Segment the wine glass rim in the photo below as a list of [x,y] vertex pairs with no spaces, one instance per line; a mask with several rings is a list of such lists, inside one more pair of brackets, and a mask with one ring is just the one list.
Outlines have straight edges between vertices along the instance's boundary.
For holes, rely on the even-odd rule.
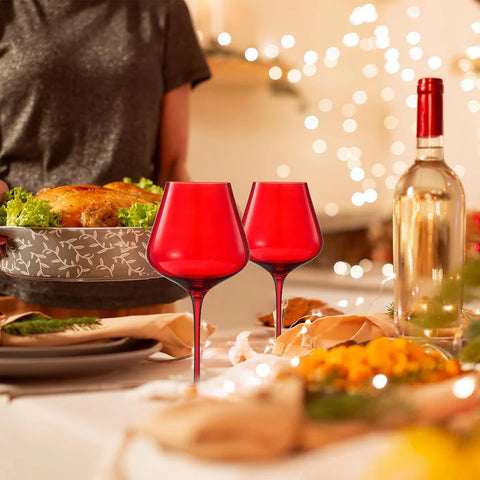
[[253,184],[255,185],[259,184],[270,185],[307,185],[307,181],[254,181]]
[[166,184],[175,184],[196,185],[230,185],[230,182],[222,181],[217,182],[215,181],[204,182],[202,181],[167,181]]

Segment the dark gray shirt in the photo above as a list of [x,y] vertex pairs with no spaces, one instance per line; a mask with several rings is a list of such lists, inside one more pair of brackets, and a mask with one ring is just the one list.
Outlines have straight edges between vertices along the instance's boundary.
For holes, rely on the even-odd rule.
[[[184,0],[0,0],[0,175],[11,187],[20,186],[32,192],[44,187],[71,184],[100,184],[121,179],[125,176],[154,178],[156,161],[162,97],[166,92],[187,83],[194,85],[210,77],[210,72],[194,32]],[[28,282],[2,278],[1,290],[5,294],[13,294],[26,301],[62,306],[85,306],[85,299],[76,299],[88,295],[91,300],[90,308],[119,308],[163,301],[157,280],[140,281],[145,294],[133,301],[125,301],[130,290],[135,291],[137,282],[124,282],[112,284],[95,284],[95,298],[89,285],[80,286],[55,282]],[[76,288],[85,290],[77,295]]]

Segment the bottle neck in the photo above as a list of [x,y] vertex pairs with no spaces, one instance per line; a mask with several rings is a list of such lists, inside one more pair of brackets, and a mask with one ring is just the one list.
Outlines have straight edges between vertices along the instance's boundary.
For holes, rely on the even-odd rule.
[[438,136],[426,137],[417,137],[417,148],[416,161],[444,161],[444,157],[443,134]]

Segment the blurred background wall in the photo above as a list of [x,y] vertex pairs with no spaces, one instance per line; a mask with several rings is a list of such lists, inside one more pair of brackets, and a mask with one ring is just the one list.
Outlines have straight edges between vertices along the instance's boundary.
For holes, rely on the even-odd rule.
[[[441,76],[445,83],[445,139],[447,163],[460,175],[465,186],[468,208],[473,209],[480,207],[478,162],[480,155],[480,82],[477,78],[480,52],[480,2],[472,0],[380,0],[369,2],[357,0],[187,0],[203,46],[208,53],[214,78],[194,91],[189,159],[194,180],[223,180],[232,182],[239,206],[245,206],[251,184],[255,180],[308,181],[315,206],[324,232],[334,235],[345,230],[359,232],[364,242],[380,243],[387,237],[393,189],[399,176],[413,162],[415,150],[416,81],[423,76]],[[343,240],[338,235],[330,245],[339,247]],[[388,261],[388,255],[379,254],[381,260]]]

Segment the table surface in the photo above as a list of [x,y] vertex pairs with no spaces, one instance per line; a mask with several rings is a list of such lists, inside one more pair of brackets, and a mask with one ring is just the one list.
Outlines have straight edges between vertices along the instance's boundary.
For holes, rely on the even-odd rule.
[[[118,389],[115,384],[119,385],[126,379],[134,384],[156,379],[171,379],[187,384],[191,381],[192,363],[190,358],[174,361],[142,362],[123,371],[110,373],[95,379],[72,379],[63,383],[59,381],[8,385],[0,385],[0,474],[1,480],[56,479],[83,480],[101,478],[102,466],[128,428],[157,409],[160,403],[142,398],[131,389]],[[206,349],[203,360],[203,378],[213,377],[229,366],[227,352],[237,333],[246,329],[254,329],[258,345],[267,345],[273,331],[264,327],[255,326],[255,297],[246,305],[239,304],[236,321],[225,322],[225,299],[212,297],[211,309],[207,312],[210,318],[218,318],[219,327],[212,341],[212,346]],[[345,300],[354,311],[381,310],[391,296],[391,292],[384,292],[373,289],[335,288],[325,285],[321,287],[301,282],[290,282],[285,295],[315,296],[332,304]],[[273,283],[268,282],[268,288],[257,288],[256,295],[263,297],[273,291]],[[252,275],[246,275],[241,282],[248,283],[251,290]],[[67,394],[52,393],[63,385]],[[238,283],[230,287],[235,290],[229,298],[235,298]],[[328,463],[333,461],[333,456],[323,460]],[[355,458],[361,462],[363,456],[359,454]],[[219,307],[218,311],[213,311],[214,304]],[[95,391],[88,391],[88,385]]]

